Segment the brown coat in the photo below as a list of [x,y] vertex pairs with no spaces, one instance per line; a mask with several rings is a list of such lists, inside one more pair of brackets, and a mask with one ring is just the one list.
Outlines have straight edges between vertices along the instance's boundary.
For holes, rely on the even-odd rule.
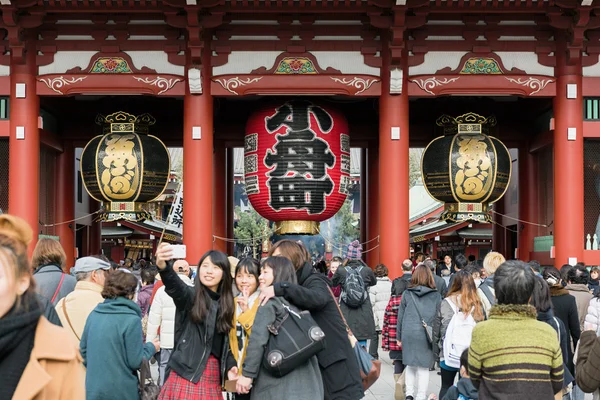
[[36,330],[34,344],[29,361],[22,375],[12,400],[85,400],[85,388],[84,371],[81,357],[78,350],[64,328],[53,325],[45,317],[41,317]]

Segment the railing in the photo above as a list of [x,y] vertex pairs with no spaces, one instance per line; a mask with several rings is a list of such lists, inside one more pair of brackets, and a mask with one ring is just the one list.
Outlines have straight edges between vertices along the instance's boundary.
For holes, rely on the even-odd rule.
[[592,234],[587,234],[586,239],[586,243],[585,250],[598,250],[598,235],[596,234],[590,235]]

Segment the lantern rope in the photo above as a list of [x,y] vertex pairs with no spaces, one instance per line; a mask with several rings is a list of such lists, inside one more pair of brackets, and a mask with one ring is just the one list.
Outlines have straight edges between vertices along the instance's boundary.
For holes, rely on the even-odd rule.
[[524,223],[531,225],[547,228],[549,226],[545,224],[541,224],[527,221],[516,218],[503,214],[497,212],[493,210],[490,211],[493,213],[509,219]]
[[95,212],[85,215],[81,217],[66,221],[56,223],[52,224],[41,224],[42,227],[52,227],[66,224],[80,220],[85,219],[89,217],[97,214],[101,212],[103,210],[101,209]]

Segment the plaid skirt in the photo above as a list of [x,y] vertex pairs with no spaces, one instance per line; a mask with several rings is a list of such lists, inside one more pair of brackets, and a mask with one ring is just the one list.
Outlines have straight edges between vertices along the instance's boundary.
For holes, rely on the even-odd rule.
[[208,359],[206,367],[199,381],[195,384],[179,376],[175,371],[171,371],[159,395],[158,400],[223,400],[220,375],[219,361],[211,354]]

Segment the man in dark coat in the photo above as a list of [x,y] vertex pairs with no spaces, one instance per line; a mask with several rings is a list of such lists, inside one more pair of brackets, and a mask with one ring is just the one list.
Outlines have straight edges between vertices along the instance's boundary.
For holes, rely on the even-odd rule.
[[435,261],[429,259],[424,262],[425,266],[429,268],[432,272],[437,291],[439,292],[442,298],[445,298],[446,294],[447,294],[448,288],[444,279],[441,277],[435,274],[436,264],[435,266]]
[[399,281],[404,281],[410,283],[412,279],[412,271],[413,267],[411,259],[405,259],[402,264],[403,275],[399,277],[394,279],[392,283],[392,290],[391,288],[392,293],[396,293],[404,290],[400,288],[405,288],[404,282],[401,285]]
[[282,296],[291,303],[302,309],[309,310],[312,316],[325,334],[325,348],[317,356],[322,375],[325,394],[325,400],[357,400],[365,397],[357,361],[347,336],[346,329],[336,302],[330,290],[330,284],[328,278],[321,274],[315,272],[310,263],[305,263],[303,267],[299,268],[296,272],[299,284],[284,282],[274,284],[272,288],[273,294],[269,287],[261,293],[261,298],[269,298],[273,295]]

